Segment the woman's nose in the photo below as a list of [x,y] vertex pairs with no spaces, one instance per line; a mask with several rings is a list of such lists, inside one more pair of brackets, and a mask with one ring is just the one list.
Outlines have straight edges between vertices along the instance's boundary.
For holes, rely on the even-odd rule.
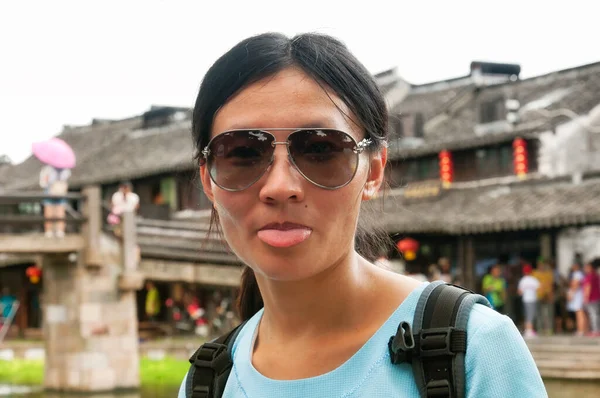
[[265,179],[260,189],[260,200],[266,203],[282,203],[288,201],[302,201],[304,198],[304,189],[303,187],[304,179],[293,164],[288,154],[287,145],[277,143],[274,153],[274,158],[265,176]]

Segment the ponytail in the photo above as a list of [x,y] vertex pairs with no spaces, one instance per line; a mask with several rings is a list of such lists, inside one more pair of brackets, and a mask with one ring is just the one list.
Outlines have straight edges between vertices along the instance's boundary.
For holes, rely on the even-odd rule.
[[259,311],[264,305],[254,272],[250,267],[245,266],[242,273],[240,289],[236,303],[237,310],[242,321],[245,321],[249,319]]
[[[244,266],[241,278],[241,284],[236,303],[238,314],[242,322],[248,320],[260,310],[264,305],[260,291],[253,271],[249,266]],[[217,230],[217,234],[223,239],[223,237],[219,230],[219,221],[218,214],[213,206],[211,213],[209,228],[207,238],[208,239],[214,228]]]

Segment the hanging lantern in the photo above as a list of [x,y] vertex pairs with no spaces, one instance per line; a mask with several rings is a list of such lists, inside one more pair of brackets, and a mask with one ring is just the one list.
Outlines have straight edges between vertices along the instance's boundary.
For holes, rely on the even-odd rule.
[[444,150],[439,153],[439,164],[440,176],[442,184],[445,188],[449,188],[453,181],[453,166],[451,154],[448,150]]
[[513,159],[514,171],[517,176],[521,179],[525,179],[528,172],[528,166],[527,145],[525,140],[521,138],[516,138],[513,142]]
[[419,243],[415,240],[410,238],[406,238],[399,241],[396,246],[403,256],[407,261],[411,261],[416,258],[416,254],[419,248]]
[[29,280],[32,284],[36,284],[40,282],[42,272],[40,268],[36,265],[35,265],[28,267],[26,270],[26,275],[29,279]]

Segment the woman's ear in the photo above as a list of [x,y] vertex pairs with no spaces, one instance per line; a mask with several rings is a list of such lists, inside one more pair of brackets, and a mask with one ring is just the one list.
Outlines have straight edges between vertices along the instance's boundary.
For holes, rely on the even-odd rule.
[[370,156],[370,165],[368,178],[363,188],[363,194],[362,196],[363,200],[370,200],[377,196],[379,190],[385,179],[385,168],[387,160],[387,148],[385,145],[382,149]]
[[203,190],[208,199],[213,203],[214,203],[214,196],[212,188],[212,182],[209,175],[206,165],[206,164],[200,166],[200,178],[202,185]]

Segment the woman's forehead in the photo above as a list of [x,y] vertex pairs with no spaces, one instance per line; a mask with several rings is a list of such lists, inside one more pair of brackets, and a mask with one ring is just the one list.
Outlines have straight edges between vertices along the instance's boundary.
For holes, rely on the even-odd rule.
[[314,127],[343,129],[350,133],[357,127],[348,117],[353,117],[350,111],[343,101],[334,93],[330,90],[326,90],[313,79],[300,70],[293,67],[282,71],[275,75],[253,83],[241,90],[219,109],[213,121],[212,136],[228,130],[246,128],[299,128]]

